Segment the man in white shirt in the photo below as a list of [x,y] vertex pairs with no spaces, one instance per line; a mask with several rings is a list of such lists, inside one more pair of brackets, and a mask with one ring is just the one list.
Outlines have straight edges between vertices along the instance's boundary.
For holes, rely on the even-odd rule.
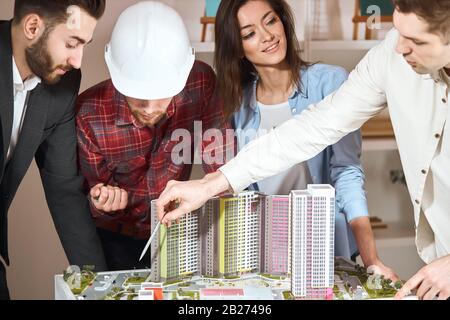
[[[371,50],[359,64],[339,90],[305,112],[249,145],[234,159],[216,173],[206,176],[201,180],[182,183],[170,182],[158,201],[158,214],[163,223],[170,224],[174,220],[200,206],[210,197],[226,190],[241,191],[250,184],[283,171],[296,164],[311,158],[347,134],[358,129],[368,120],[382,111],[388,105],[414,210],[418,253],[428,265],[422,269],[406,283],[396,297],[401,298],[413,290],[420,299],[449,299],[450,293],[450,129],[445,123],[450,119],[449,106],[450,44],[450,0],[394,0],[395,5],[394,22],[395,27],[381,44]],[[175,199],[181,203],[178,209],[165,213],[164,206]]]

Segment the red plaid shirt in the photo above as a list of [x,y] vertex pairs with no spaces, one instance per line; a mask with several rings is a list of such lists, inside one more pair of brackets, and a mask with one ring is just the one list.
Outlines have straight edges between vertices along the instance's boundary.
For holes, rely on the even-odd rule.
[[[127,191],[129,196],[128,205],[125,210],[108,215],[98,212],[91,203],[91,212],[98,227],[139,239],[148,238],[150,231],[150,201],[159,197],[169,180],[185,181],[189,179],[193,164],[177,164],[172,161],[171,154],[174,147],[179,144],[180,140],[172,140],[172,132],[177,129],[186,129],[194,138],[194,121],[201,121],[203,132],[209,129],[217,128],[225,135],[225,130],[231,127],[225,120],[222,101],[215,95],[215,74],[209,66],[196,60],[184,90],[174,98],[168,108],[166,119],[162,120],[155,128],[142,127],[136,122],[129,109],[124,96],[117,91],[110,80],[101,83],[81,94],[77,101],[77,127],[80,168],[88,183],[89,189],[100,183],[119,187]],[[208,153],[213,150],[212,155],[223,160],[227,151],[232,150],[234,143],[233,139],[228,139],[229,143],[218,141],[201,142],[202,152]],[[208,173],[216,171],[223,163],[209,165],[203,162],[203,169]],[[194,158],[194,143],[189,142],[191,147],[192,161]]]

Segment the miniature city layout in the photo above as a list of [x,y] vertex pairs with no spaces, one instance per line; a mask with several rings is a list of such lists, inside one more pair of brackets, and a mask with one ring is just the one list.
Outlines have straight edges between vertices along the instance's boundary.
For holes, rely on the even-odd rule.
[[[201,299],[286,300],[291,299],[302,300],[363,299],[392,297],[401,284],[393,284],[377,276],[368,274],[366,270],[350,261],[340,258],[335,261],[334,251],[335,191],[331,185],[308,185],[307,190],[294,191],[288,196],[268,196],[255,192],[245,192],[240,194],[213,198],[202,207],[180,219],[179,223],[169,228],[161,225],[151,246],[151,270],[109,273],[93,276],[92,270],[68,271],[63,277],[77,299],[125,299],[156,300]],[[153,200],[150,219],[153,227],[157,225],[156,208]]]
[[[83,271],[83,287],[70,289],[69,282],[65,281],[63,276],[56,276],[57,299],[64,300],[195,300],[294,300],[291,290],[291,279],[267,274],[249,274],[239,277],[229,277],[224,279],[195,276],[171,281],[164,283],[149,283],[151,270],[136,270],[128,271],[93,274]],[[402,285],[401,281],[395,284],[376,275],[368,274],[366,269],[341,257],[335,257],[335,264],[333,299],[339,300],[391,299]]]

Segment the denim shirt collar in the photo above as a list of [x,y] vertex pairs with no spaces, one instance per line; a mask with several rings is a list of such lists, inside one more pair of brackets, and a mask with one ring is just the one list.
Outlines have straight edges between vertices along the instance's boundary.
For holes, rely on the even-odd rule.
[[[289,103],[292,109],[296,105],[297,100],[299,96],[305,99],[309,98],[308,97],[308,87],[309,89],[308,82],[309,84],[308,77],[308,68],[302,66],[300,73],[301,85],[300,89],[296,84],[293,92],[289,98]],[[243,107],[250,107],[255,113],[259,113],[259,109],[257,106],[257,99],[256,94],[258,81],[259,79],[259,75],[255,73],[254,76],[254,80],[252,84],[245,90],[244,88],[244,94]]]

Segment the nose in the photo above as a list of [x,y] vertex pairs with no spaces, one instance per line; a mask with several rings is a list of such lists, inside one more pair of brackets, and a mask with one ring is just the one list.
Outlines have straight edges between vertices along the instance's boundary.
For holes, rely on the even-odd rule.
[[399,37],[396,48],[396,52],[403,55],[409,55],[412,51],[411,47],[410,46],[409,47],[407,42],[408,40],[401,36],[399,36]]
[[275,37],[270,30],[266,29],[268,28],[263,27],[262,29],[263,41],[266,42],[271,42],[274,38]]
[[83,55],[83,48],[81,48],[79,49],[74,51],[74,53],[70,56],[67,63],[75,69],[80,69],[81,67]]
[[152,100],[141,100],[139,104],[139,107],[147,113],[150,114],[154,112],[159,109],[159,106],[158,101]]

